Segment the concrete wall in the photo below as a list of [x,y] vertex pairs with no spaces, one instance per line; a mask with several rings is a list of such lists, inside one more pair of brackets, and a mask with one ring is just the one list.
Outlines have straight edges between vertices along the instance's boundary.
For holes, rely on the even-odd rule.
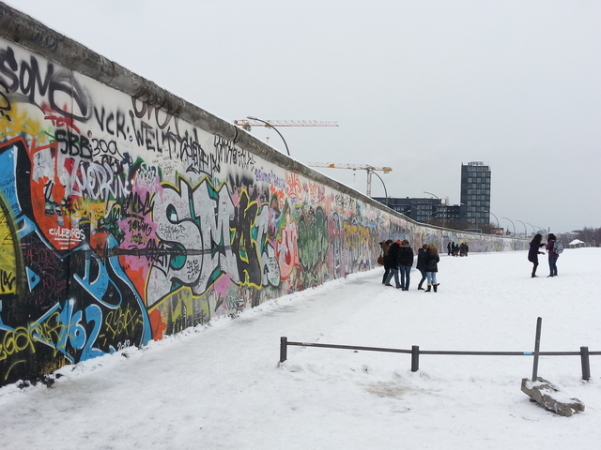
[[374,267],[382,238],[407,238],[416,246],[432,241],[444,249],[448,240],[470,242],[471,251],[496,251],[522,248],[524,242],[465,234],[419,225],[266,146],[242,130],[194,106],[0,3],[0,385],[36,377],[59,368],[130,346],[138,346],[223,315],[233,315],[273,298]]

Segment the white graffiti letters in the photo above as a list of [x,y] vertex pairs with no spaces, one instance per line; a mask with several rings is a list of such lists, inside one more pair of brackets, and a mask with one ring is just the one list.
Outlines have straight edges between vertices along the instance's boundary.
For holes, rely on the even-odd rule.
[[179,191],[166,186],[161,196],[157,196],[154,207],[154,218],[158,226],[157,235],[161,241],[160,249],[166,253],[169,257],[161,259],[162,264],[156,262],[151,271],[148,285],[147,298],[150,306],[172,291],[174,284],[189,286],[196,295],[202,294],[216,278],[215,272],[228,274],[233,282],[239,283],[236,265],[236,259],[232,252],[229,225],[235,214],[234,206],[225,187],[216,193],[207,181],[203,182],[193,191],[184,180],[180,180]]

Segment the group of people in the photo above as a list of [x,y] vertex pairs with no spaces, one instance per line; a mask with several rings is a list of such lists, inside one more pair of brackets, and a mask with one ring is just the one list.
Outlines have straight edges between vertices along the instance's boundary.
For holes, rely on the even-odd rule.
[[455,242],[449,242],[447,245],[447,249],[449,257],[450,256],[459,256],[463,257],[464,256],[468,256],[469,247],[468,247],[467,243],[464,242],[460,244],[456,244]]
[[547,251],[550,272],[548,277],[552,277],[557,276],[557,261],[560,255],[554,252],[556,237],[553,233],[549,233],[547,239],[547,243],[542,243],[542,234],[536,234],[530,243],[530,247],[528,255],[528,259],[533,265],[531,276],[532,278],[536,277],[536,272],[538,265],[538,255],[540,254],[544,255],[546,253],[540,250],[544,247]]
[[[391,282],[394,277],[396,288],[408,292],[410,284],[410,275],[415,255],[407,239],[394,241],[390,240],[379,242],[382,252],[384,271],[382,282],[385,286],[392,286]],[[437,280],[438,264],[440,259],[437,247],[433,244],[425,244],[418,250],[416,267],[420,272],[422,277],[416,289],[428,292],[437,292],[439,284]],[[538,265],[538,255],[545,255],[541,248],[547,249],[550,273],[549,277],[557,276],[557,261],[560,255],[554,251],[557,237],[551,232],[547,238],[547,243],[542,243],[542,234],[536,234],[530,244],[528,259],[533,265],[531,277],[535,278]],[[456,251],[458,251],[460,256],[467,256],[468,250],[467,244],[457,245],[450,241],[447,247],[449,255],[457,256]],[[424,281],[427,281],[427,289],[422,288]]]
[[[390,240],[380,242],[385,270],[382,281],[385,286],[392,286],[391,282],[394,276],[396,288],[405,291],[409,291],[410,281],[410,274],[413,264],[415,255],[407,239],[394,242]],[[422,277],[418,285],[418,290],[423,290],[426,292],[437,292],[439,284],[437,281],[438,263],[440,260],[437,247],[432,244],[424,244],[418,251],[416,268],[420,271]],[[423,284],[427,279],[427,289],[422,288]]]

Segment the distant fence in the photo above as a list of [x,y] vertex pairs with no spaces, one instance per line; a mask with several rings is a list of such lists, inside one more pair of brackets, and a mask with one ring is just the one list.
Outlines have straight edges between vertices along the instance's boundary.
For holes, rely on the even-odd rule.
[[580,352],[546,352],[532,351],[528,352],[482,351],[450,351],[428,350],[420,350],[419,346],[414,346],[410,349],[399,349],[357,346],[313,343],[288,341],[287,337],[281,337],[280,344],[280,364],[287,360],[287,347],[292,346],[313,347],[352,350],[372,351],[381,352],[411,354],[411,371],[415,372],[419,370],[419,355],[461,355],[484,356],[532,356],[536,359],[538,355],[545,356],[574,356],[581,355],[582,380],[590,380],[590,366],[589,355],[601,355],[601,351],[590,352],[588,347],[580,347]]

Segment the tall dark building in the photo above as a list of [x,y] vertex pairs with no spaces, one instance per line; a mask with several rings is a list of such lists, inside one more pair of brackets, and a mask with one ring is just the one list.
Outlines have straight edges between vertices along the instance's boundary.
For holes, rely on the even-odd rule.
[[425,198],[393,198],[373,197],[373,199],[388,206],[392,209],[418,222],[426,223],[430,221],[431,218],[442,218],[444,212],[444,208],[441,204],[441,199]]
[[475,229],[482,225],[488,225],[490,222],[490,204],[491,182],[491,174],[490,167],[481,162],[470,162],[461,166],[461,186],[460,203],[461,201],[460,213],[461,221],[473,224]]

